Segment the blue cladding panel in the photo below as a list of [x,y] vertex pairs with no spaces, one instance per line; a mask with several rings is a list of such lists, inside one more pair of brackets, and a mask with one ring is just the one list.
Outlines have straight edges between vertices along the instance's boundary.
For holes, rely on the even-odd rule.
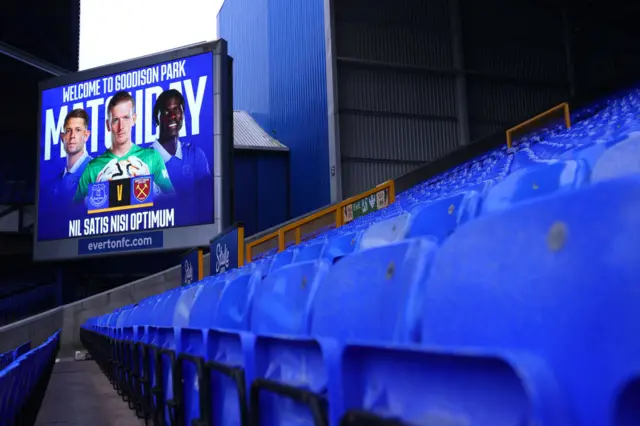
[[257,186],[256,159],[252,153],[235,150],[234,171],[235,179],[234,220],[243,222],[245,226],[245,235],[248,236],[258,232],[258,223]]
[[228,52],[233,58],[233,86],[234,108],[248,111],[252,116],[265,131],[270,132],[269,111],[269,61],[268,38],[268,0],[226,0],[219,13],[218,22],[218,35],[228,41]]
[[257,157],[257,180],[259,212],[258,221],[259,230],[261,231],[284,222],[288,220],[287,213],[287,168],[288,158],[286,154],[265,152],[261,154]]
[[235,150],[235,213],[234,220],[245,223],[245,235],[251,235],[281,223],[289,219],[287,212],[287,177],[288,155],[284,152],[276,152],[253,150]]
[[324,12],[322,0],[226,0],[219,14],[219,35],[228,41],[229,53],[234,59],[234,108],[248,111],[264,129],[290,148],[291,186],[291,214],[296,216],[327,204],[330,200],[325,55],[324,32]]
[[292,215],[297,216],[330,203],[327,101],[324,31],[324,2],[320,0],[270,0],[269,26],[270,30],[271,124],[276,131],[276,138],[290,147]]

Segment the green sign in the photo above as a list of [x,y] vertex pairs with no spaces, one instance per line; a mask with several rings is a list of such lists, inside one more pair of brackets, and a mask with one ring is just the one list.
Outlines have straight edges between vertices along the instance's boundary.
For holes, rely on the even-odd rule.
[[358,218],[387,207],[389,204],[389,189],[385,188],[375,193],[349,204],[343,207],[343,223],[346,224]]

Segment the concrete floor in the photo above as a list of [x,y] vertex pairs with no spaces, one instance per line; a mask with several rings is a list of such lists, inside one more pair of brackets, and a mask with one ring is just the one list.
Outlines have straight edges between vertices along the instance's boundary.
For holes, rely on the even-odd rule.
[[55,365],[36,423],[37,426],[72,426],[135,426],[144,425],[144,421],[136,418],[135,414],[115,391],[106,377],[102,373],[94,361],[63,360]]

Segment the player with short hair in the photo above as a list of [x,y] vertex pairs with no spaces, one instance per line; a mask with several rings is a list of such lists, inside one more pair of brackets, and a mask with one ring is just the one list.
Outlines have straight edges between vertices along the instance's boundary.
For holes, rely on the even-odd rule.
[[161,155],[181,203],[187,207],[183,209],[183,217],[185,221],[190,222],[206,223],[213,221],[213,183],[208,161],[203,150],[191,142],[181,141],[179,135],[184,124],[185,112],[185,101],[183,96],[177,89],[170,89],[162,92],[158,97],[154,105],[153,112],[154,125],[158,127],[158,138],[151,146]]
[[161,93],[154,104],[153,113],[154,124],[159,128],[158,140],[153,143],[152,148],[159,152],[165,164],[178,195],[196,191],[204,181],[211,182],[211,174],[207,159],[202,149],[189,142],[180,141],[179,134],[184,124],[185,102],[183,95],[177,89],[170,89]]
[[79,180],[92,158],[86,151],[86,143],[91,133],[88,128],[89,118],[87,112],[83,109],[74,109],[67,114],[64,121],[63,130],[60,135],[61,139],[66,155],[65,164],[62,171],[58,176],[58,180],[54,186],[53,191],[53,198],[60,201],[71,201],[75,194]]
[[152,149],[140,147],[132,142],[131,137],[132,129],[136,121],[135,102],[132,96],[126,91],[120,91],[115,94],[108,103],[106,123],[108,129],[111,133],[111,147],[104,153],[92,160],[87,166],[80,179],[75,197],[76,202],[82,200],[87,196],[89,183],[117,180],[138,176],[152,175],[154,183],[154,193],[159,194],[174,194],[174,189],[163,161],[159,153]]

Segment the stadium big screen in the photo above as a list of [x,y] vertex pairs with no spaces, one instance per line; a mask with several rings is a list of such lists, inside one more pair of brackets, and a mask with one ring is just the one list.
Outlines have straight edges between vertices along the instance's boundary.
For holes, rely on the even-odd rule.
[[225,185],[228,175],[231,146],[230,64],[224,41],[217,41],[52,79],[40,85],[40,98],[37,223],[34,248],[34,259],[53,259],[144,250],[176,249],[204,245],[227,224],[229,202]]

